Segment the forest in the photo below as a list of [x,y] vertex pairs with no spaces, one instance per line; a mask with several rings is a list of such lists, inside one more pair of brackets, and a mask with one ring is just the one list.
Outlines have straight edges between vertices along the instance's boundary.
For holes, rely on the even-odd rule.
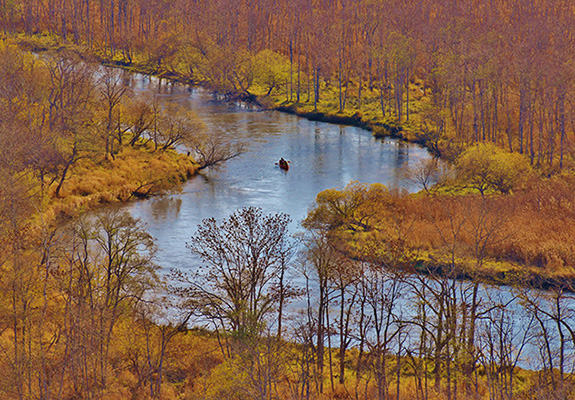
[[[575,152],[575,4],[568,0],[493,1],[385,0],[98,0],[0,0],[0,357],[0,399],[451,399],[575,399]],[[196,271],[166,270],[156,262],[157,244],[140,221],[113,204],[177,191],[188,178],[244,154],[246,143],[226,141],[220,133],[208,130],[198,116],[186,108],[137,93],[125,85],[121,69],[206,88],[223,101],[241,101],[322,121],[354,125],[425,146],[436,158],[412,166],[406,176],[422,190],[411,194],[397,188],[357,182],[319,192],[297,234],[290,230],[291,216],[242,206],[222,220],[211,218],[191,229],[186,251],[202,263]]]
[[207,85],[223,94],[307,112],[332,113],[357,119],[374,126],[434,145],[440,154],[450,157],[462,145],[478,142],[490,142],[528,156],[530,163],[552,171],[570,163],[570,143],[574,134],[573,85],[573,3],[567,0],[475,2],[471,1],[443,2],[431,0],[409,1],[289,1],[252,0],[244,2],[210,1],[145,1],[127,0],[88,2],[77,0],[31,0],[18,3],[2,2],[4,32],[43,35],[43,41],[29,43],[32,48],[44,49],[53,36],[78,45],[108,62]]

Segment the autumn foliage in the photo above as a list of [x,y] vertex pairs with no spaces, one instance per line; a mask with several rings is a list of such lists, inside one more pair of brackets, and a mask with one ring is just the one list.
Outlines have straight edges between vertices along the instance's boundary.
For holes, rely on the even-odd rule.
[[[543,286],[574,278],[571,255],[575,236],[563,222],[574,218],[570,194],[574,189],[572,176],[558,176],[547,179],[535,179],[508,195],[471,193],[454,195],[445,189],[426,195],[411,195],[377,185],[351,184],[343,190],[330,189],[319,194],[315,206],[304,223],[311,227],[326,229],[347,242],[348,250],[352,256],[361,257],[364,251],[372,252],[399,266],[406,262],[420,264],[426,268],[440,268],[457,269],[457,274],[489,280],[495,278],[501,282],[517,283],[522,278],[533,279]],[[469,188],[475,188],[476,182],[467,179]]]
[[552,171],[572,164],[574,74],[572,69],[574,12],[571,2],[563,0],[534,1],[527,4],[510,1],[491,3],[468,1],[449,2],[433,1],[316,1],[302,0],[283,2],[256,0],[245,2],[203,1],[152,2],[134,0],[89,2],[79,1],[32,0],[19,3],[3,2],[0,23],[7,34],[35,34],[41,36],[20,38],[20,43],[36,50],[57,47],[58,43],[80,45],[80,52],[90,52],[106,62],[186,81],[205,84],[222,95],[300,112],[342,117],[350,123],[361,123],[382,131],[422,142],[441,155],[451,158],[460,146],[480,142],[489,142],[513,152],[527,155],[530,163]]
[[[308,0],[274,1],[25,0],[0,2],[0,144],[0,397],[11,399],[341,399],[574,398],[575,314],[572,307],[575,277],[573,142],[575,138],[574,7],[571,1],[380,1]],[[206,86],[225,99],[250,101],[319,119],[352,123],[421,143],[450,164],[434,161],[420,164],[409,176],[425,190],[414,195],[380,185],[356,184],[320,192],[303,223],[297,258],[287,233],[289,217],[243,208],[222,222],[206,220],[188,246],[207,268],[194,278],[175,271],[170,282],[155,263],[155,244],[140,222],[113,208],[85,215],[101,204],[150,195],[176,186],[197,170],[220,163],[243,152],[206,131],[192,112],[130,93],[117,69],[98,69],[94,61]],[[181,144],[190,149],[200,165],[172,150]],[[300,278],[299,287],[285,276],[288,271]],[[506,284],[506,291],[492,290],[492,284]]]

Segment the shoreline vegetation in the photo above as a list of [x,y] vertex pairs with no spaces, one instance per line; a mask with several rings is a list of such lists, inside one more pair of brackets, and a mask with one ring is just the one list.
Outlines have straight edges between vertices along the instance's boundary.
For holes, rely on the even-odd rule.
[[154,152],[153,146],[142,144],[135,148],[128,146],[122,146],[115,155],[114,159],[101,163],[97,163],[91,160],[81,160],[70,172],[70,177],[66,182],[59,197],[52,197],[52,201],[48,203],[44,215],[44,221],[52,221],[67,220],[78,217],[86,211],[91,211],[102,205],[118,202],[124,202],[179,190],[182,184],[197,173],[199,167],[190,157],[172,150],[161,152]]
[[[310,100],[300,103],[287,101],[276,95],[270,97],[271,92],[266,94],[258,93],[226,92],[223,101],[239,101],[254,105],[264,109],[270,109],[296,115],[309,120],[358,127],[371,131],[377,137],[390,137],[421,145],[433,152],[433,148],[429,148],[424,138],[416,137],[412,132],[404,133],[404,124],[397,124],[393,119],[383,120],[372,117],[367,121],[359,112],[351,113],[343,113],[321,103],[318,109],[310,108]],[[105,66],[119,68],[127,71],[156,77],[170,81],[193,86],[199,86],[213,90],[214,93],[218,93],[218,88],[214,88],[206,81],[198,81],[189,77],[188,73],[172,70],[168,71],[154,68],[145,62],[138,63],[124,59],[112,59],[68,43],[64,44],[58,42],[54,43],[49,40],[47,44],[43,42],[42,37],[34,37],[24,36],[16,39],[16,43],[23,48],[35,52],[70,50],[75,52],[80,56],[86,56],[95,57],[98,62]],[[40,39],[37,43],[36,39]]]
[[[367,122],[359,112],[345,113],[337,112],[332,99],[314,109],[310,101],[303,103],[290,103],[280,99],[279,94],[274,97],[239,93],[224,95],[224,101],[243,101],[261,107],[297,115],[315,121],[354,126],[369,130],[377,137],[389,136],[421,145],[437,156],[442,154],[444,160],[451,163],[453,170],[442,169],[437,162],[417,166],[409,173],[413,181],[423,187],[421,193],[411,195],[415,198],[427,195],[437,198],[458,199],[466,203],[468,197],[479,193],[484,201],[490,197],[510,196],[508,203],[538,186],[560,186],[562,191],[569,190],[571,173],[566,171],[551,176],[556,183],[545,182],[551,178],[541,177],[542,172],[528,166],[522,157],[493,147],[479,145],[479,152],[496,154],[501,160],[488,160],[484,154],[470,155],[471,161],[464,167],[460,161],[466,147],[450,147],[438,136],[432,144],[427,137],[415,133],[413,124],[397,124],[394,120],[372,118]],[[456,266],[441,260],[445,255],[437,254],[414,261],[413,271],[424,274],[440,274],[444,271],[458,279],[472,279],[495,285],[526,286],[544,289],[562,288],[569,291],[575,289],[575,273],[567,266],[570,258],[567,254],[554,254],[553,269],[543,268],[550,260],[535,249],[536,254],[526,255],[527,250],[518,257],[514,249],[511,255],[504,252],[494,257],[487,256],[478,267],[471,254],[467,254],[468,260],[461,259]],[[59,198],[55,201],[47,215],[78,216],[78,211],[90,209],[100,204],[117,201],[124,201],[177,189],[179,185],[198,171],[200,167],[183,154],[170,151],[157,154],[162,156],[156,160],[158,176],[142,180],[140,173],[124,173],[114,189],[105,183],[101,193],[94,186],[80,184],[64,192],[74,196],[67,204]],[[189,79],[185,73],[153,69],[146,63],[129,62],[124,59],[110,59],[68,43],[62,44],[57,38],[46,36],[20,36],[9,39],[24,50],[57,54],[62,51],[71,52],[82,58],[93,57],[93,61],[106,66],[120,68],[130,72],[141,73],[184,84],[205,86],[217,92],[205,82],[197,82]],[[150,155],[155,153],[149,146],[140,146],[144,151],[125,151],[131,160],[125,160],[124,164],[132,164],[137,169],[150,163]],[[95,182],[104,182],[102,175],[105,168],[96,170],[83,167],[82,171],[94,174]],[[494,171],[478,171],[479,165],[486,162],[494,164],[493,169],[498,169],[499,176],[492,176]],[[421,108],[416,99],[412,100],[412,111]],[[109,176],[115,175],[114,162],[110,162]],[[421,249],[418,244],[410,250],[418,253]],[[525,186],[527,180],[534,180],[535,185]],[[127,167],[120,165],[119,170],[130,171]],[[411,90],[418,90],[417,84]],[[88,182],[93,178],[87,175]],[[168,175],[163,180],[162,174]],[[74,185],[74,179],[69,183]]]
[[[194,113],[175,105],[161,107],[154,97],[136,96],[121,83],[120,77],[112,69],[95,80],[95,66],[107,64],[74,46],[60,45],[56,40],[50,47],[40,48],[21,43],[34,38],[25,36],[15,40],[11,37],[0,37],[0,50],[5,59],[4,70],[8,77],[6,95],[15,95],[14,99],[6,98],[17,106],[5,109],[10,115],[4,121],[6,128],[23,130],[22,138],[10,137],[3,156],[8,181],[15,178],[17,185],[37,213],[30,222],[36,221],[47,227],[74,218],[101,205],[138,199],[179,190],[181,185],[204,168],[216,166],[243,153],[243,144],[226,145],[217,134],[205,133],[202,123]],[[42,61],[30,56],[30,52],[37,54],[48,52],[48,57]],[[179,145],[188,150],[186,154],[174,149]],[[19,105],[18,95],[24,97]],[[18,93],[27,90],[31,93]]]
[[[0,44],[0,311],[0,395],[8,399],[350,400],[575,399],[575,321],[573,280],[575,263],[574,88],[572,31],[575,12],[571,1],[502,2],[318,1],[69,1],[33,0],[0,3],[0,26],[5,37]],[[344,188],[322,190],[303,222],[305,249],[296,256],[286,214],[264,215],[261,209],[246,207],[219,221],[205,219],[187,244],[187,251],[204,261],[198,271],[179,269],[166,277],[155,262],[155,242],[139,221],[111,206],[89,216],[79,212],[109,201],[121,201],[167,190],[213,162],[241,152],[241,147],[207,158],[220,143],[202,135],[199,120],[182,109],[162,108],[152,99],[132,99],[120,83],[118,70],[107,68],[95,84],[91,61],[206,86],[228,100],[242,100],[316,119],[370,126],[376,135],[390,134],[421,143],[442,159],[414,165],[408,176],[424,189],[414,195],[381,185],[353,182]],[[169,149],[178,141],[190,141],[198,163]],[[297,299],[307,302],[301,313],[288,318],[286,306]],[[286,272],[297,269],[306,280],[305,289],[290,282]],[[482,290],[481,282],[513,285],[507,290]],[[52,60],[37,60],[29,51],[55,52]],[[49,224],[60,218],[69,219],[59,230]],[[548,291],[530,290],[549,283]]]
[[[19,136],[5,137],[1,163],[7,174],[2,175],[4,185],[10,187],[3,199],[7,201],[20,195],[29,204],[23,209],[34,210],[26,219],[33,224],[38,223],[46,228],[77,217],[104,204],[126,201],[176,190],[202,167],[188,155],[173,150],[170,146],[185,138],[170,131],[160,132],[158,127],[154,137],[142,138],[142,132],[150,127],[152,114],[157,113],[157,121],[161,122],[161,115],[130,95],[120,84],[117,76],[104,74],[97,82],[93,81],[94,68],[89,61],[82,65],[78,63],[85,55],[75,50],[61,61],[56,58],[40,61],[29,57],[29,52],[16,50],[18,42],[5,38],[0,41],[4,72],[7,80],[5,94],[14,96],[11,106],[4,102],[3,128],[19,131]],[[191,121],[187,128],[192,133],[199,129],[196,121]]]

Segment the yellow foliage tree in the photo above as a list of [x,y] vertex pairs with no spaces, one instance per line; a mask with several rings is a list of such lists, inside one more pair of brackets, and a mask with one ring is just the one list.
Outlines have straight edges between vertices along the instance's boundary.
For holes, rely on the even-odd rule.
[[532,171],[527,159],[523,155],[515,153],[510,153],[490,143],[481,143],[468,149],[461,155],[457,161],[457,177],[468,186],[478,190],[482,195],[490,189],[506,194],[521,186],[525,181]]

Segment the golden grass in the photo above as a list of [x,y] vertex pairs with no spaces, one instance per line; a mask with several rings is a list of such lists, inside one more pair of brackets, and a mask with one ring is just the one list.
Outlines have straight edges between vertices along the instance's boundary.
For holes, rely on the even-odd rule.
[[49,222],[76,217],[83,212],[108,203],[127,201],[132,199],[154,195],[177,189],[191,176],[196,173],[198,167],[191,158],[172,150],[162,151],[154,151],[144,146],[133,147],[123,146],[113,159],[97,163],[90,159],[82,159],[71,169],[69,178],[64,183],[59,197],[55,197],[55,184],[50,188],[48,199],[44,205],[42,215],[44,222]]

